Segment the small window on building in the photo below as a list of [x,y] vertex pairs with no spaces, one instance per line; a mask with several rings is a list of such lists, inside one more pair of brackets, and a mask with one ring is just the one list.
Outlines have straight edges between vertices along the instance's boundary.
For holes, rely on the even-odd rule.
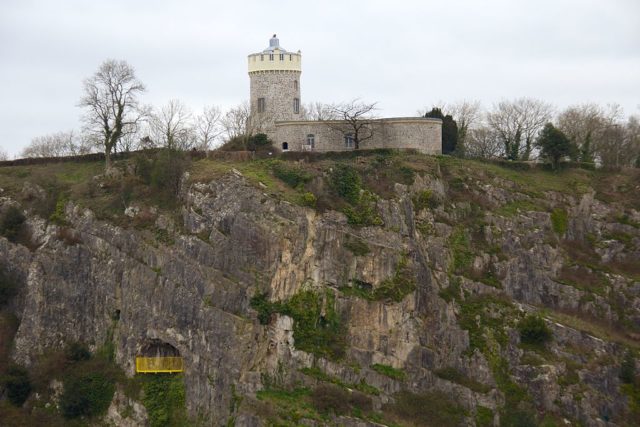
[[272,61],[274,60],[274,54],[269,54],[269,60]]
[[300,106],[300,102],[299,98],[294,98],[293,105],[294,114],[299,114]]
[[258,113],[261,113],[265,111],[266,107],[266,105],[265,98],[258,98],[258,103],[257,105]]
[[294,90],[298,90],[298,81],[296,80],[295,79],[293,83],[294,89]]
[[283,151],[287,151],[288,149],[288,142],[283,142],[282,145],[282,149]]
[[262,53],[260,56],[260,60],[263,61],[264,61],[264,56]]
[[313,134],[308,134],[306,138],[306,144],[312,148],[315,146],[315,135]]
[[347,148],[354,148],[354,139],[352,134],[345,134],[344,139],[346,149]]
[[284,54],[280,54],[279,57],[280,61],[284,61]]
[[289,60],[292,61],[292,56],[290,53],[289,58]]

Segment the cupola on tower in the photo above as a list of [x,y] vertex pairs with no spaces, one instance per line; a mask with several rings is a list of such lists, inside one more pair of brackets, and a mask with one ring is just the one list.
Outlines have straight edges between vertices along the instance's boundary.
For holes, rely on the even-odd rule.
[[269,47],[261,52],[248,55],[248,71],[250,79],[250,112],[251,130],[255,132],[263,132],[272,137],[275,131],[275,121],[291,121],[300,119],[301,102],[300,89],[301,61],[301,53],[288,52],[279,45],[279,40],[275,34],[269,41]]

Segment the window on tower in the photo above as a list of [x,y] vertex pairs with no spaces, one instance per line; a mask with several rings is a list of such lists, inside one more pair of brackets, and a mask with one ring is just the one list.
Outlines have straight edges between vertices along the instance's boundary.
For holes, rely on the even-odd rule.
[[284,61],[284,54],[280,54],[279,57],[280,61]]
[[293,102],[293,106],[294,114],[299,114],[300,106],[300,102],[299,98],[294,98]]
[[294,90],[298,90],[298,81],[296,80],[295,79],[293,83],[294,89]]
[[258,112],[259,113],[265,112],[266,108],[265,98],[258,98],[258,102],[257,106]]
[[274,54],[269,54],[269,60],[272,61],[274,60]]

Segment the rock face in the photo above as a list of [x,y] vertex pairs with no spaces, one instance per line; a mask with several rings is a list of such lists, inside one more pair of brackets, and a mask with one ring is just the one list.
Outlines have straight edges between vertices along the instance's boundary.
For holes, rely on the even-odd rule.
[[[551,193],[545,196],[553,213],[522,208],[512,212],[499,208],[516,205],[523,195],[496,182],[466,183],[469,197],[483,197],[481,210],[471,200],[456,200],[453,188],[439,177],[419,176],[411,186],[396,184],[394,197],[375,202],[383,226],[354,227],[337,211],[320,212],[288,203],[263,192],[237,171],[210,182],[182,181],[180,218],[155,214],[155,224],[148,229],[124,228],[96,219],[92,211],[70,202],[66,204],[64,228],[29,215],[28,224],[38,247],[33,251],[0,237],[1,261],[24,282],[23,293],[16,299],[20,320],[12,357],[20,364],[31,366],[37,355],[74,340],[89,343],[94,349],[108,341],[115,344],[115,361],[131,376],[135,371],[135,357],[146,344],[156,339],[175,347],[186,362],[184,376],[188,414],[223,424],[232,419],[239,425],[262,425],[265,421],[255,406],[255,393],[276,383],[281,387],[315,383],[303,372],[310,367],[343,384],[366,384],[378,391],[371,394],[373,409],[381,410],[403,389],[416,394],[439,391],[464,408],[466,425],[476,425],[481,409],[490,411],[496,424],[511,399],[509,386],[516,385],[526,396],[515,404],[585,425],[623,425],[631,408],[620,388],[619,367],[628,347],[638,343],[622,332],[600,339],[592,329],[578,330],[578,319],[599,319],[599,324],[640,326],[640,281],[621,267],[640,263],[640,229],[614,221],[618,209],[597,201],[590,192],[578,197]],[[276,309],[261,323],[251,297],[265,293],[267,304],[288,301],[306,291],[334,295],[323,302],[322,319],[332,303],[341,321],[344,354],[332,358],[296,347],[296,316]],[[542,309],[554,339],[541,351],[522,345],[516,325],[525,314]],[[138,423],[146,414],[118,392],[107,417],[118,425],[117,405],[134,405]],[[438,204],[416,207],[415,196],[427,190]],[[334,421],[342,425],[374,425],[366,421],[345,417]],[[385,295],[383,287],[409,286],[396,297]],[[134,218],[145,209],[128,207],[126,216]],[[461,218],[481,218],[470,226]],[[237,395],[244,396],[244,404],[236,405]],[[31,185],[24,191],[39,194]],[[16,202],[5,198],[2,205]]]

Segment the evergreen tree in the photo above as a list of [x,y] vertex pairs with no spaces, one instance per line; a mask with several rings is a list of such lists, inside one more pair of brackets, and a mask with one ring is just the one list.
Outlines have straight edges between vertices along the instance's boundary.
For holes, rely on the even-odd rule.
[[443,121],[442,130],[442,154],[450,154],[456,152],[458,135],[458,129],[457,124],[451,115],[444,115],[440,108],[433,107],[430,112],[426,113],[424,117],[429,118],[438,118]]
[[541,157],[551,162],[553,169],[557,169],[559,162],[563,157],[568,156],[572,153],[572,145],[570,141],[564,133],[555,127],[551,123],[547,123],[542,130],[535,144],[541,149]]

